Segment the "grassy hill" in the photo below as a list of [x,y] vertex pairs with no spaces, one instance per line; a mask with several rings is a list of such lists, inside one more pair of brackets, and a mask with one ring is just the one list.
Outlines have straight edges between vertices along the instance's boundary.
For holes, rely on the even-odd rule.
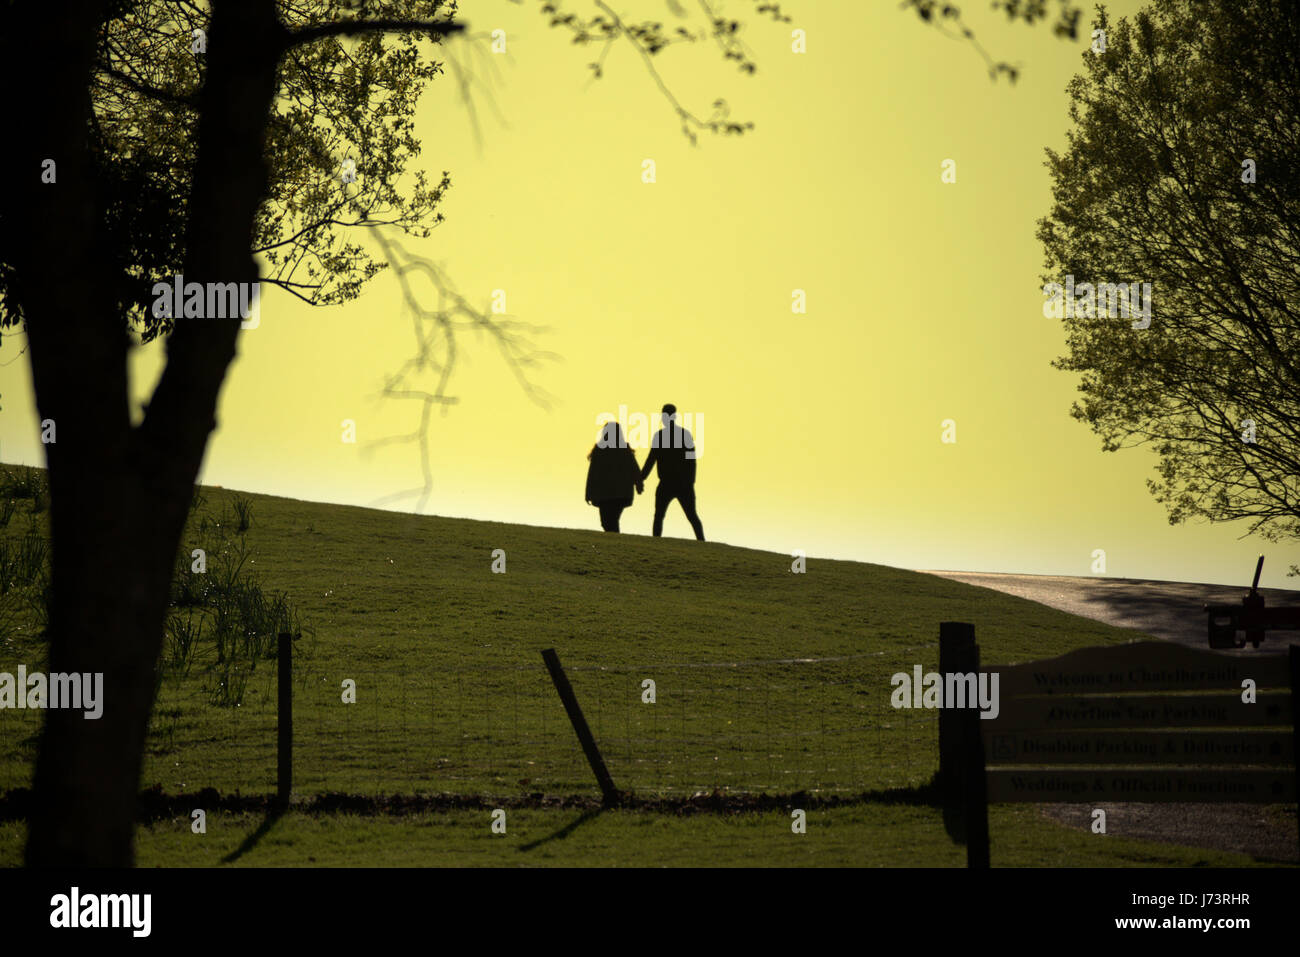
[[[988,663],[1042,658],[1086,645],[1131,640],[1134,634],[1005,595],[935,577],[877,565],[808,559],[806,573],[792,574],[790,556],[709,543],[418,516],[204,488],[178,562],[178,607],[172,624],[142,784],[171,796],[212,788],[222,796],[268,794],[275,785],[274,630],[289,620],[302,627],[295,663],[295,794],[303,803],[336,791],[355,796],[473,796],[469,808],[392,814],[366,804],[366,816],[298,810],[268,825],[256,811],[215,801],[205,836],[192,836],[187,813],[164,815],[140,834],[143,864],[610,863],[960,864],[964,860],[921,788],[938,768],[935,713],[892,709],[890,675],[917,666],[936,669],[939,621],[971,621]],[[641,797],[681,801],[696,793],[791,795],[780,808],[686,815],[634,810],[601,814],[559,806],[554,797],[598,793],[538,653],[557,648],[618,786]],[[1032,808],[997,808],[993,817],[994,863],[1245,863],[1245,858],[1106,838],[1100,842],[1048,822]],[[0,671],[38,667],[43,653],[32,592],[40,582],[9,581],[0,597]],[[0,713],[0,792],[28,785],[39,717],[31,711]],[[39,492],[21,501],[0,530],[0,570],[14,564],[45,527]],[[0,823],[0,862],[19,860],[22,823]],[[788,807],[809,807],[809,834],[792,836]],[[489,832],[488,807],[510,807],[507,835]],[[192,547],[206,549],[203,577],[190,571]],[[492,572],[496,549],[504,550],[505,573]],[[342,700],[355,682],[355,704]]]

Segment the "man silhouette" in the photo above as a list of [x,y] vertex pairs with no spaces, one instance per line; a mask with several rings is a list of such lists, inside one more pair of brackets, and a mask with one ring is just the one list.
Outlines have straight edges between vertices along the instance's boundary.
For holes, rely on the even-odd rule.
[[704,536],[701,521],[696,511],[695,492],[696,465],[694,439],[690,432],[675,423],[676,407],[667,403],[662,410],[663,428],[656,432],[652,439],[650,453],[640,474],[642,483],[657,464],[659,481],[655,495],[655,509],[653,523],[653,536],[661,537],[664,516],[670,503],[677,498],[699,541],[704,541]]

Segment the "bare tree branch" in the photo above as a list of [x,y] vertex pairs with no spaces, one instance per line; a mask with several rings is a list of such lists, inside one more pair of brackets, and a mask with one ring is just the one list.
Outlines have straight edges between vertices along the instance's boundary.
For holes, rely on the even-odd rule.
[[354,19],[338,21],[300,28],[292,31],[286,30],[281,40],[281,46],[283,50],[324,38],[344,36],[358,36],[375,32],[423,32],[445,36],[462,33],[465,29],[465,24],[444,20],[420,20],[382,18],[371,20]]
[[[550,408],[551,396],[531,380],[530,373],[545,363],[559,358],[556,354],[538,349],[530,338],[548,330],[504,314],[494,314],[487,308],[479,308],[457,290],[442,266],[408,252],[379,228],[373,233],[399,283],[404,303],[411,317],[416,348],[415,355],[384,380],[381,398],[417,401],[421,407],[419,426],[413,432],[385,437],[366,444],[365,452],[393,445],[415,443],[419,449],[423,486],[382,498],[373,505],[417,496],[415,511],[420,513],[427,504],[433,485],[430,444],[431,415],[436,408],[445,413],[460,400],[448,390],[459,356],[458,333],[472,331],[490,336],[526,396],[541,408]],[[430,280],[437,292],[437,305],[431,309],[422,304],[412,287],[411,278],[419,273]],[[416,380],[421,374],[434,378],[432,387],[423,387]]]

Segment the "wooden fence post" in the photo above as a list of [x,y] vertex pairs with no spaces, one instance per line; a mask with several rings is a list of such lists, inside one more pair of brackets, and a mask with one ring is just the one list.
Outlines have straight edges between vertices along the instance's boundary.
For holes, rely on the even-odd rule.
[[[988,826],[987,787],[984,747],[980,725],[982,719],[977,697],[975,702],[966,702],[966,707],[954,710],[959,717],[962,727],[962,788],[968,867],[974,869],[988,869],[990,865],[990,843]],[[978,688],[980,664],[979,646],[972,641],[966,667],[959,669],[961,673],[973,673]]]
[[278,636],[278,676],[277,749],[277,802],[282,806],[288,806],[292,788],[292,634],[281,632]]
[[[963,743],[960,716],[950,709],[941,709],[938,716],[939,746],[939,782],[946,816],[951,820],[962,808],[962,773],[961,756]],[[970,650],[975,646],[974,627],[971,623],[949,621],[940,623],[939,674],[944,675],[965,669],[959,666],[970,659]]]
[[[939,714],[940,783],[946,825],[955,838],[966,842],[968,867],[978,869],[989,868],[989,844],[984,751],[980,728],[980,710],[969,701],[964,708],[949,707],[952,703],[945,700]],[[975,674],[978,687],[979,653],[973,624],[964,622],[941,622],[940,627],[940,657],[939,672],[946,688],[949,674]]]
[[589,763],[601,789],[606,807],[619,804],[620,796],[609,774],[568,679],[561,665],[554,649],[546,649],[541,652],[543,658]]
[[1293,727],[1292,745],[1293,751],[1292,760],[1296,777],[1297,809],[1297,834],[1300,835],[1300,645],[1292,644],[1289,647],[1289,661],[1291,692],[1292,723]]

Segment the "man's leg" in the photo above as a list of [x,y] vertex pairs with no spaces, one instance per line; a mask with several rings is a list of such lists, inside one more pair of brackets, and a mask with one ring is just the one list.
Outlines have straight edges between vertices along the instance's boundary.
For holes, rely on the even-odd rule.
[[704,535],[701,521],[697,513],[694,487],[692,485],[679,492],[677,497],[687,518],[694,530],[697,540],[704,541]]
[[655,499],[655,506],[652,530],[654,536],[658,537],[662,536],[663,521],[668,506],[675,494],[662,483],[656,486]]

